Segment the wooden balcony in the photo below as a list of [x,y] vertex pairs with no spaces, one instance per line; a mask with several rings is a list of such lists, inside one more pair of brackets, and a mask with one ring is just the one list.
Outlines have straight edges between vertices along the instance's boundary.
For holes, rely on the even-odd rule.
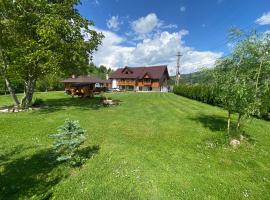
[[129,85],[133,86],[137,83],[134,81],[130,80],[127,80],[123,81],[117,81],[117,85]]

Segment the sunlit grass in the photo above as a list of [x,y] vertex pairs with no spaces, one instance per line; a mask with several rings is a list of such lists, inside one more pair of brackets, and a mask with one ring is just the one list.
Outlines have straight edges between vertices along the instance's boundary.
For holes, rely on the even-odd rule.
[[[115,99],[121,100],[120,106],[106,107],[98,106],[100,98],[88,99],[71,98],[60,92],[37,93],[49,107],[41,110],[17,113],[0,113],[0,199],[39,199],[52,197],[56,199],[270,199],[270,130],[270,122],[254,119],[245,124],[244,130],[251,138],[250,142],[243,142],[238,149],[234,149],[227,145],[224,133],[226,125],[224,110],[168,93],[129,93],[105,94]],[[72,169],[65,165],[55,163],[51,155],[52,142],[47,135],[55,132],[58,126],[62,124],[66,118],[79,120],[82,127],[87,130],[87,140],[85,146],[99,145],[100,149],[80,168]],[[10,104],[10,98],[6,96],[0,96],[0,106]]]

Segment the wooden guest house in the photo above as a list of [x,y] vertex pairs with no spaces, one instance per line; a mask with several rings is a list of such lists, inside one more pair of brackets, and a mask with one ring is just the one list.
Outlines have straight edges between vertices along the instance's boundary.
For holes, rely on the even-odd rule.
[[65,92],[70,95],[73,96],[89,97],[93,96],[95,92],[105,91],[108,89],[109,81],[107,80],[103,80],[99,78],[95,77],[85,76],[81,76],[75,77],[74,75],[71,77],[60,82],[63,83],[64,83],[65,88]]
[[144,91],[164,91],[164,92],[168,91],[168,85],[167,81],[169,80],[169,76],[167,66],[163,65],[161,66],[137,67],[127,67],[117,69],[110,77],[111,84],[110,87],[113,88],[118,88],[121,90]]

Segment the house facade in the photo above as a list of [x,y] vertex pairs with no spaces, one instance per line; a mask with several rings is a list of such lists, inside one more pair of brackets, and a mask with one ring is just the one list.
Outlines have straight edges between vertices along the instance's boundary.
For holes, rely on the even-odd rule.
[[168,91],[168,83],[169,77],[168,70],[166,64],[161,66],[137,67],[127,67],[117,69],[109,78],[111,82],[111,88],[118,88],[122,90],[143,91],[164,91],[164,92]]

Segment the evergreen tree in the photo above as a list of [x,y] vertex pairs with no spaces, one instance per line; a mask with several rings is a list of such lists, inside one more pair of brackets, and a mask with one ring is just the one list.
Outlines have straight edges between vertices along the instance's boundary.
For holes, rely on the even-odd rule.
[[54,139],[54,149],[57,155],[57,161],[67,161],[73,166],[79,165],[83,163],[83,158],[81,157],[79,152],[80,146],[84,143],[86,139],[85,135],[86,131],[80,126],[79,121],[74,121],[67,119],[62,126],[59,127],[56,134],[53,134],[49,136]]

